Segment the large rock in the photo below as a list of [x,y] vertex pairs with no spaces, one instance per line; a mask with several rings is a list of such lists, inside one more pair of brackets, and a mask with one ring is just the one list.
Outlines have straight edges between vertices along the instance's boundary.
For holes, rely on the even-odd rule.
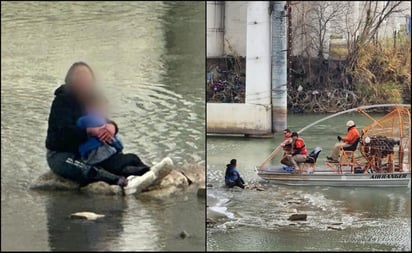
[[172,170],[168,175],[161,180],[161,182],[155,185],[151,186],[146,189],[146,191],[142,192],[139,196],[143,197],[156,198],[163,198],[168,197],[187,188],[189,185],[189,183],[186,177],[180,172],[176,170]]
[[197,185],[203,187],[205,186],[205,166],[202,164],[191,164],[185,163],[182,167],[178,169],[187,179],[189,184],[192,185],[192,184]]
[[166,177],[162,178],[164,179],[160,182],[159,187],[161,188],[165,188],[173,186],[177,187],[186,188],[189,184],[187,177],[186,177],[180,172],[176,170],[172,170]]
[[[196,165],[186,164],[178,168],[174,167],[169,170],[159,170],[156,174],[155,178],[161,178],[161,180],[154,180],[151,186],[145,186],[145,189],[138,189],[143,190],[143,192],[136,192],[139,196],[153,198],[165,198],[183,190],[194,188],[196,191],[198,187],[204,187],[205,177],[205,169],[203,165]],[[123,193],[122,189],[118,186],[108,184],[104,182],[98,182],[92,183],[84,187],[80,187],[80,185],[70,180],[61,177],[55,174],[51,171],[48,171],[35,180],[32,184],[31,189],[42,190],[48,190],[52,191],[57,190],[81,190],[81,191],[89,194],[112,195],[122,195]]]
[[183,190],[194,191],[198,190],[199,186],[201,188],[205,186],[205,169],[204,165],[200,164],[187,164],[187,163],[177,168],[176,166],[166,177],[163,178],[161,182],[150,187],[140,194],[139,193],[139,197],[146,198],[155,198],[159,199],[166,198],[183,191]]
[[162,183],[164,178],[168,176],[173,170],[173,162],[168,156],[160,162],[151,167],[148,172],[141,176],[134,176],[128,177],[128,185],[123,189],[126,195],[134,194],[138,194],[149,187],[158,183]]

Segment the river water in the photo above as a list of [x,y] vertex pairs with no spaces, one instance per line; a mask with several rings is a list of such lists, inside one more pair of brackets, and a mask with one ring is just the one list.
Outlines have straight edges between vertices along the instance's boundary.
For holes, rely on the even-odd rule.
[[[1,2],[1,149],[1,250],[205,250],[204,202],[191,193],[168,200],[160,201],[125,198],[87,196],[71,192],[33,192],[28,189],[32,181],[47,170],[44,142],[46,135],[48,113],[55,89],[62,83],[68,67],[75,61],[82,60],[90,64],[95,70],[112,106],[113,119],[118,123],[126,151],[135,152],[148,163],[159,161],[162,157],[169,156],[179,165],[204,163],[204,85],[205,11],[204,3],[132,2],[64,2],[60,3],[38,2]],[[95,222],[74,221],[67,218],[70,213],[85,210],[106,214],[105,218]],[[184,240],[175,238],[183,229],[192,236]]]
[[[411,250],[411,200],[410,189],[382,189],[280,186],[264,182],[254,173],[254,167],[264,160],[283,139],[282,134],[277,134],[273,139],[258,139],[238,137],[207,136],[207,180],[213,187],[208,188],[208,215],[217,221],[217,224],[209,228],[207,234],[207,250],[303,250],[307,251],[342,250],[359,250],[363,251],[374,250]],[[343,136],[346,131],[345,122],[350,119],[354,120],[359,129],[371,122],[358,114],[346,114],[321,123],[303,132],[301,136],[305,141],[309,151],[318,146],[323,148],[317,162],[322,164],[330,153],[338,135]],[[265,191],[229,189],[223,187],[225,165],[233,158],[237,158],[239,171],[247,182],[260,182]],[[289,126],[294,132],[326,115],[312,115],[290,114],[288,118]],[[307,222],[291,222],[286,219],[295,211],[308,214]],[[280,157],[276,157],[273,164],[279,164]],[[380,117],[377,113],[374,117]]]

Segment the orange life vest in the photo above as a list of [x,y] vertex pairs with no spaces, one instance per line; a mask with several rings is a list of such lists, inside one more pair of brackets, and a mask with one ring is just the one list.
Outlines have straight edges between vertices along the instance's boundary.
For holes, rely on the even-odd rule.
[[303,139],[298,137],[293,143],[293,151],[294,153],[296,149],[300,149],[300,150],[299,154],[303,155],[307,155],[307,150],[305,146],[305,144],[303,140]]

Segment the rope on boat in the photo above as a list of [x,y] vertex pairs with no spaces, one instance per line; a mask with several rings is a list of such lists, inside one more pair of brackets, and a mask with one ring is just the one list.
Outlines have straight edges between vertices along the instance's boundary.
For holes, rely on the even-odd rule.
[[382,104],[378,105],[373,105],[361,106],[356,108],[350,109],[330,115],[314,122],[306,126],[298,131],[299,134],[311,127],[319,123],[329,119],[340,115],[343,114],[360,110],[383,107],[411,107],[411,105],[409,104]]

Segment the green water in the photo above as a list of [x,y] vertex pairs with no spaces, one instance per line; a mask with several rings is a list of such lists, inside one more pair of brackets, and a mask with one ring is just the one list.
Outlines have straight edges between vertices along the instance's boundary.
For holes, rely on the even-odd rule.
[[[254,167],[264,160],[283,139],[282,134],[277,134],[273,139],[258,139],[239,137],[223,137],[207,136],[208,183],[213,185],[208,191],[208,206],[217,206],[232,218],[217,218],[219,224],[207,230],[207,246],[209,250],[355,250],[411,250],[411,206],[410,189],[381,189],[279,186],[264,182],[254,173]],[[322,163],[330,153],[333,146],[337,141],[336,136],[346,134],[345,122],[352,118],[360,129],[371,122],[368,119],[357,114],[347,114],[321,123],[300,134],[309,150],[319,146],[323,148],[317,163]],[[262,182],[265,192],[223,188],[223,180],[225,165],[233,158],[237,158],[240,172],[247,182]],[[325,115],[310,115],[291,114],[287,120],[292,131],[300,129]],[[306,222],[291,222],[287,220],[294,208],[297,212],[309,214]],[[273,164],[279,164],[280,156],[274,159]],[[299,204],[293,203],[295,199],[300,200]],[[336,229],[328,229],[329,225]],[[378,118],[381,114],[374,114]]]
[[[84,60],[92,66],[110,102],[113,120],[117,122],[126,152],[137,153],[148,165],[169,155],[177,165],[204,163],[204,95],[205,4],[193,2],[9,2],[1,1],[1,8],[1,168],[1,250],[8,250],[103,251],[118,250],[205,250],[204,202],[193,192],[162,201],[150,201],[133,198],[122,198],[87,196],[71,192],[66,193],[50,192],[41,193],[28,190],[32,181],[49,170],[46,162],[44,142],[46,137],[47,121],[54,90],[62,83],[67,70],[74,61]],[[107,215],[104,219],[95,222],[75,221],[67,218],[71,212],[90,211]],[[184,240],[176,237],[183,229],[192,236]]]

